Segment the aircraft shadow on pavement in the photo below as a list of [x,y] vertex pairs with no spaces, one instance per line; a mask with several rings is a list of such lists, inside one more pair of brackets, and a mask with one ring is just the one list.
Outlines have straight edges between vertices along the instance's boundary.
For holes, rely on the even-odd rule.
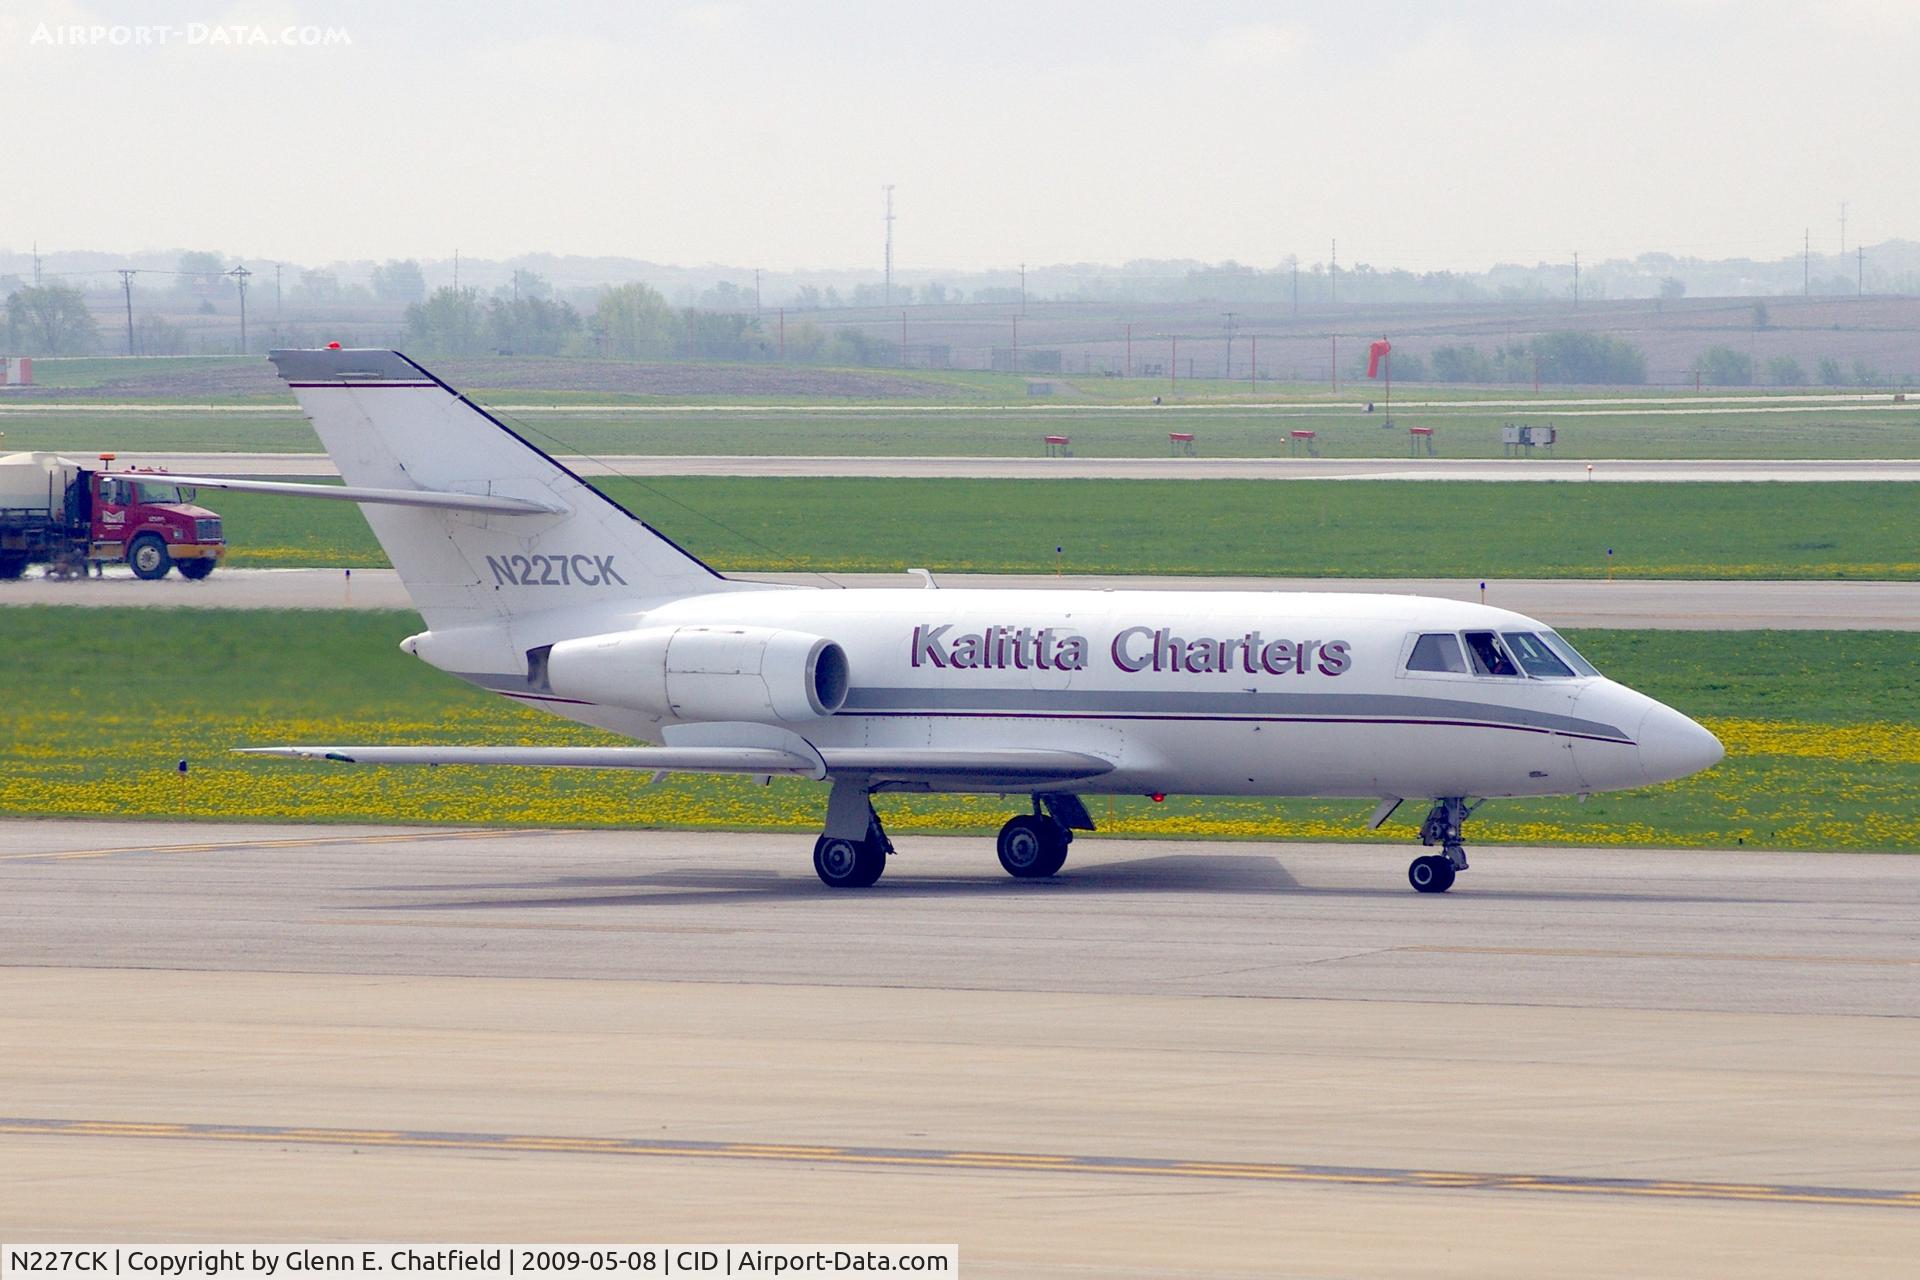
[[[1088,895],[1177,893],[1421,900],[1405,885],[1394,860],[1382,860],[1377,883],[1303,886],[1279,855],[1226,853],[1165,855],[1069,865],[1057,878],[1016,882],[989,862],[967,875],[916,874],[911,852],[901,856],[873,889],[848,892],[828,889],[808,873],[743,867],[682,867],[621,875],[587,875],[491,882],[368,885],[363,892],[431,894],[436,900],[368,905],[365,910],[468,911],[795,901],[875,902],[992,896],[1070,901]],[[1581,888],[1497,888],[1468,885],[1439,902],[1463,899],[1520,903],[1623,903],[1718,904],[1761,901],[1752,896]]]

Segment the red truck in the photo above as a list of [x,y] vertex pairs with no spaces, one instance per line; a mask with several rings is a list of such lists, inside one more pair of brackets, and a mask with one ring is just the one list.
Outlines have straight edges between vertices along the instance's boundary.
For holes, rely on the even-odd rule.
[[192,504],[193,492],[173,484],[163,472],[137,470],[111,473],[112,454],[102,454],[100,470],[51,453],[18,453],[0,457],[0,579],[17,579],[29,564],[45,563],[52,577],[83,577],[89,567],[126,560],[140,579],[160,579],[177,565],[184,578],[203,579],[223,560],[227,550],[219,514]]

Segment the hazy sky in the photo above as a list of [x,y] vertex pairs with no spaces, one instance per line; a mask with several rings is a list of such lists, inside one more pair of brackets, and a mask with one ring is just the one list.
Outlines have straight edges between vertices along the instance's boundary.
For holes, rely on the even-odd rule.
[[[1807,225],[1819,250],[1837,249],[1839,201],[1851,201],[1847,243],[1920,235],[1920,170],[1912,134],[1920,109],[1920,8],[1911,0],[1420,3],[1078,3],[716,2],[378,3],[57,3],[11,0],[0,20],[0,114],[7,142],[0,177],[0,247],[123,249],[174,245],[293,260],[553,251],[782,268],[879,265],[883,183],[897,183],[896,263],[914,269],[1163,257],[1318,262],[1337,235],[1341,262],[1434,268],[1631,255],[1651,248],[1710,257],[1796,253]],[[312,46],[330,27],[351,42]]]

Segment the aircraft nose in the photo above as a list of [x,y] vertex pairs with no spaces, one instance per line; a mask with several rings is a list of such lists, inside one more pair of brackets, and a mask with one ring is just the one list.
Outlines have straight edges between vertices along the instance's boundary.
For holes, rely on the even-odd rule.
[[1670,707],[1656,703],[1644,717],[1637,735],[1641,767],[1650,784],[1680,779],[1710,768],[1725,757],[1724,747],[1713,734],[1694,721]]

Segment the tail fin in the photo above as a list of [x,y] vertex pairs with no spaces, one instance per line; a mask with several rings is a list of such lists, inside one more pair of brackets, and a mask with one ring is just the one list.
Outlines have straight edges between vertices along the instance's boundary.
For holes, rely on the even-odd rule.
[[475,624],[520,614],[610,600],[667,598],[728,589],[732,584],[409,358],[394,350],[274,350],[270,358],[297,398],[347,485],[376,489],[408,489],[519,498],[566,508],[561,514],[475,513],[402,505],[362,506],[368,521],[430,629]]

